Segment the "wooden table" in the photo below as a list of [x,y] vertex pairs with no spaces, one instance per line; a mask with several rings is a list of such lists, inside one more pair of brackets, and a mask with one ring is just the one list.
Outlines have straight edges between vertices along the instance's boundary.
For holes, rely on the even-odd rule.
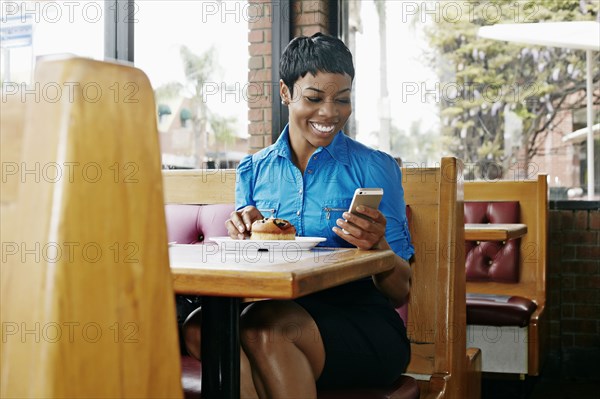
[[240,398],[240,378],[239,305],[242,297],[292,299],[388,270],[392,267],[394,254],[391,250],[321,249],[302,251],[291,245],[280,250],[266,252],[262,251],[226,248],[213,244],[200,245],[173,245],[169,250],[171,269],[174,279],[174,289],[178,294],[204,295],[202,303],[202,385],[203,397],[214,398]]
[[467,223],[465,226],[465,239],[469,241],[506,241],[510,239],[518,238],[524,236],[527,232],[527,226],[523,224],[473,224]]

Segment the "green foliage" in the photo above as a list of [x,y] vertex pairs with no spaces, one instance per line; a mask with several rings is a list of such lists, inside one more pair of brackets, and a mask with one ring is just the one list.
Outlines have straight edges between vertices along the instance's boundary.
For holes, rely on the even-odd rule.
[[[572,98],[565,100],[569,95],[585,89],[585,52],[573,50],[519,45],[476,37],[479,26],[501,23],[517,23],[547,21],[593,20],[597,17],[600,2],[593,0],[543,0],[532,2],[508,0],[477,0],[451,3],[462,8],[461,18],[441,18],[426,31],[429,42],[434,51],[430,61],[445,79],[442,85],[452,85],[458,87],[460,92],[457,98],[442,95],[441,108],[444,134],[460,139],[460,144],[452,149],[467,162],[478,162],[483,158],[491,161],[508,163],[503,151],[504,115],[506,106],[523,120],[523,141],[526,158],[536,155],[541,139],[560,112],[566,109],[584,106],[583,102],[577,102]],[[598,81],[600,76],[595,62],[594,81]]]
[[[390,129],[390,150],[391,154],[402,154],[398,155],[405,160],[409,160],[418,159],[424,161],[428,165],[432,165],[439,161],[439,155],[442,151],[442,148],[451,146],[452,144],[448,137],[443,137],[441,140],[437,133],[431,130],[423,131],[421,125],[421,121],[414,121],[411,125],[408,132],[401,130],[393,124]],[[377,137],[378,132],[371,133]]]
[[188,89],[192,91],[192,96],[198,97],[202,97],[204,86],[218,69],[217,60],[217,53],[214,47],[199,55],[194,53],[186,46],[181,46],[180,53],[185,75],[189,86]]
[[183,86],[180,82],[169,82],[160,86],[154,90],[157,101],[167,101],[175,98],[179,96]]
[[[236,134],[234,128],[237,119],[233,117],[223,117],[212,112],[209,108],[206,99],[205,87],[220,69],[218,63],[217,52],[214,47],[200,54],[196,54],[185,46],[181,46],[180,55],[186,82],[170,82],[156,89],[155,94],[157,101],[167,101],[182,97],[189,99],[189,108],[183,106],[179,112],[179,116],[182,126],[190,126],[194,134],[194,148],[193,152],[197,158],[198,166],[201,166],[209,139],[207,126],[210,125],[213,134],[211,140],[216,147],[235,143]],[[165,103],[160,103],[158,110],[159,117],[171,113],[170,109]]]

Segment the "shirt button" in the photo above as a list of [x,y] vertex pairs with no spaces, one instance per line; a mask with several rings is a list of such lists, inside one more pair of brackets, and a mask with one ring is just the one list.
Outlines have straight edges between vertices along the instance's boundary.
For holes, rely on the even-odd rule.
[[312,170],[308,170],[307,173],[311,174],[314,172]]
[[302,212],[298,211],[296,212],[297,216],[300,216],[300,213]]
[[313,160],[317,160],[318,156],[314,156],[313,159]]

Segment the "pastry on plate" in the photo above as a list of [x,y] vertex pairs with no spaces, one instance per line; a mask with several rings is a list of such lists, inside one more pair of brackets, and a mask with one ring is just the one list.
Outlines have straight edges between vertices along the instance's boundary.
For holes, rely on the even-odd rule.
[[278,218],[266,218],[254,221],[251,227],[251,240],[295,240],[296,231],[295,227],[287,220]]

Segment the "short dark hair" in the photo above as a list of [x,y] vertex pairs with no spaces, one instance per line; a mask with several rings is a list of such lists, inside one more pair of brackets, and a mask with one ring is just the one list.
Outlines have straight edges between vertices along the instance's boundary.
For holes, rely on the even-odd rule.
[[279,69],[281,78],[286,85],[290,90],[290,94],[293,94],[293,86],[298,79],[303,77],[308,73],[315,75],[319,72],[346,74],[353,80],[355,73],[352,55],[350,51],[340,39],[317,32],[310,37],[302,36],[294,38],[286,47],[281,57]]

